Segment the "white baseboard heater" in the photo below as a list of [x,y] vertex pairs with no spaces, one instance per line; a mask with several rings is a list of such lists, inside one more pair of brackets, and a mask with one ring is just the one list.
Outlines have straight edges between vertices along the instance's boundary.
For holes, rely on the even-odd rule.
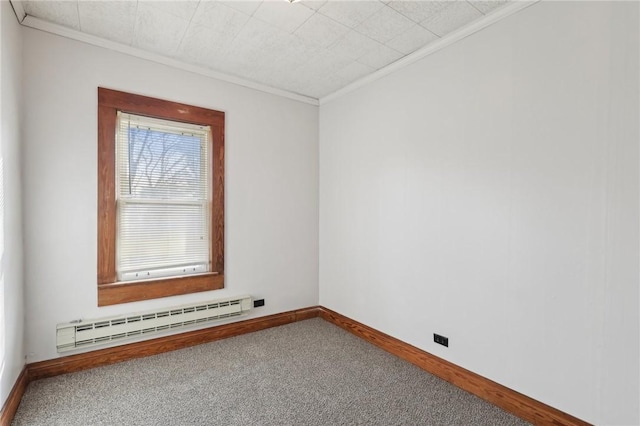
[[134,314],[117,316],[93,320],[83,320],[57,325],[57,351],[61,352],[100,345],[122,340],[151,335],[164,331],[188,327],[193,325],[218,321],[246,314],[252,307],[252,298],[248,296],[238,297],[194,304]]

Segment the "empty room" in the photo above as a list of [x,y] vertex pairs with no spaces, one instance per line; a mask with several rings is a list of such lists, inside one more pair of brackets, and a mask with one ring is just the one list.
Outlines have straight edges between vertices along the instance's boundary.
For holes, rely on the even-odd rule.
[[482,1],[328,0],[58,1],[0,0],[0,424],[5,425],[640,425],[640,1]]

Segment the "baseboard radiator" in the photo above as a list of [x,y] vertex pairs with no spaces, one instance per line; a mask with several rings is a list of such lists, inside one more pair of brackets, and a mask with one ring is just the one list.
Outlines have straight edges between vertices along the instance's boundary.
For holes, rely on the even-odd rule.
[[247,314],[252,309],[252,298],[248,296],[239,297],[181,306],[154,311],[92,320],[81,320],[57,325],[57,352],[63,352],[83,348],[101,345],[117,341],[152,335],[163,331],[188,327],[198,324],[213,322]]

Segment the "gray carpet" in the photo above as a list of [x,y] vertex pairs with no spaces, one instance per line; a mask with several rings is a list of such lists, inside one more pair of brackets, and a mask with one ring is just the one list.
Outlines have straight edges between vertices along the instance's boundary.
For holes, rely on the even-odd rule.
[[14,420],[15,425],[333,425],[520,425],[525,422],[320,319],[313,319],[168,353],[34,382],[29,385]]

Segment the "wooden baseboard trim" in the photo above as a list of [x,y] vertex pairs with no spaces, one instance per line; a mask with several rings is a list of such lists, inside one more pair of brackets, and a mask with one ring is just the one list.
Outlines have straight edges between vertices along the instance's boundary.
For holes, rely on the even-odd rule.
[[452,384],[481,398],[525,420],[538,425],[567,425],[586,426],[588,423],[490,380],[438,357],[324,307],[316,306],[188,332],[120,346],[28,364],[23,369],[0,413],[0,426],[9,425],[13,419],[27,386],[30,381],[83,370],[162,353],[236,336],[317,317],[334,324]]
[[19,375],[11,391],[0,412],[0,425],[7,426],[11,423],[19,406],[20,402],[28,384],[28,370],[26,365]]
[[246,320],[149,340],[54,359],[33,363],[27,365],[28,377],[30,381],[107,365],[133,359],[162,353],[257,331],[319,316],[319,307],[311,307],[277,314]]
[[139,342],[39,362],[27,364],[22,371],[0,413],[0,426],[8,426],[13,419],[29,382],[36,380],[79,371],[180,349],[283,325],[316,317],[320,315],[320,307],[316,306],[237,322]]
[[320,317],[373,344],[421,368],[426,371],[451,383],[456,386],[477,396],[527,421],[537,425],[588,425],[590,424],[490,380],[395,338],[328,309],[320,306]]

